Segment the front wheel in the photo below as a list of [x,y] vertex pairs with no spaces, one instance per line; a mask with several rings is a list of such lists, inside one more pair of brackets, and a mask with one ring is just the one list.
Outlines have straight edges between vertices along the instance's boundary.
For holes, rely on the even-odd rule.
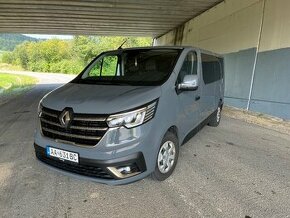
[[210,126],[217,127],[219,125],[221,117],[222,106],[221,105],[219,106],[218,107],[214,114],[210,120],[208,124]]
[[155,170],[152,174],[152,178],[155,180],[162,181],[166,179],[171,175],[174,170],[178,160],[179,151],[178,140],[176,136],[176,135],[171,132],[167,132],[164,137],[163,139],[160,147],[158,153]]

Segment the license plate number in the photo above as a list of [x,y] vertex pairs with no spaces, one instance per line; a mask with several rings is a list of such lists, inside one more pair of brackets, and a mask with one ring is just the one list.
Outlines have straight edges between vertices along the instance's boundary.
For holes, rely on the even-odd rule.
[[79,157],[78,153],[76,153],[59,149],[51,147],[48,146],[46,149],[47,155],[53,157],[59,158],[59,159],[68,161],[76,163],[79,163]]

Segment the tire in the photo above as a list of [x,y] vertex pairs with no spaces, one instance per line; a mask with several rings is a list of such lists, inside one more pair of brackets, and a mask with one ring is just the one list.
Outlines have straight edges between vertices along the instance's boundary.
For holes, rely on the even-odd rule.
[[221,119],[221,115],[222,107],[221,105],[219,106],[218,107],[214,114],[210,120],[208,124],[209,126],[216,127],[219,125]]
[[176,166],[178,160],[179,152],[179,148],[177,136],[173,133],[171,132],[167,132],[163,138],[162,142],[159,148],[156,160],[156,166],[154,172],[150,175],[153,179],[158,181],[162,181],[168,178],[173,172]]

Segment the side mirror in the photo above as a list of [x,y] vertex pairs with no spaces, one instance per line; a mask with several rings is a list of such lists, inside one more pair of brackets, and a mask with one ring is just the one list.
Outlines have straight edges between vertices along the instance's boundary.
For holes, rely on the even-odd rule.
[[198,76],[196,75],[185,75],[182,83],[178,84],[178,90],[196,90],[198,87]]

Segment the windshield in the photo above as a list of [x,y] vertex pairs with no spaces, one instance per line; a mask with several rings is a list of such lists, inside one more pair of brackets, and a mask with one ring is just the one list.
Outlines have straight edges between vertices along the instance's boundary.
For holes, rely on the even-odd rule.
[[104,53],[90,63],[83,73],[71,82],[77,83],[100,84],[127,85],[157,85],[161,84],[170,76],[180,52],[180,49],[137,49],[135,50],[120,50],[120,51]]

